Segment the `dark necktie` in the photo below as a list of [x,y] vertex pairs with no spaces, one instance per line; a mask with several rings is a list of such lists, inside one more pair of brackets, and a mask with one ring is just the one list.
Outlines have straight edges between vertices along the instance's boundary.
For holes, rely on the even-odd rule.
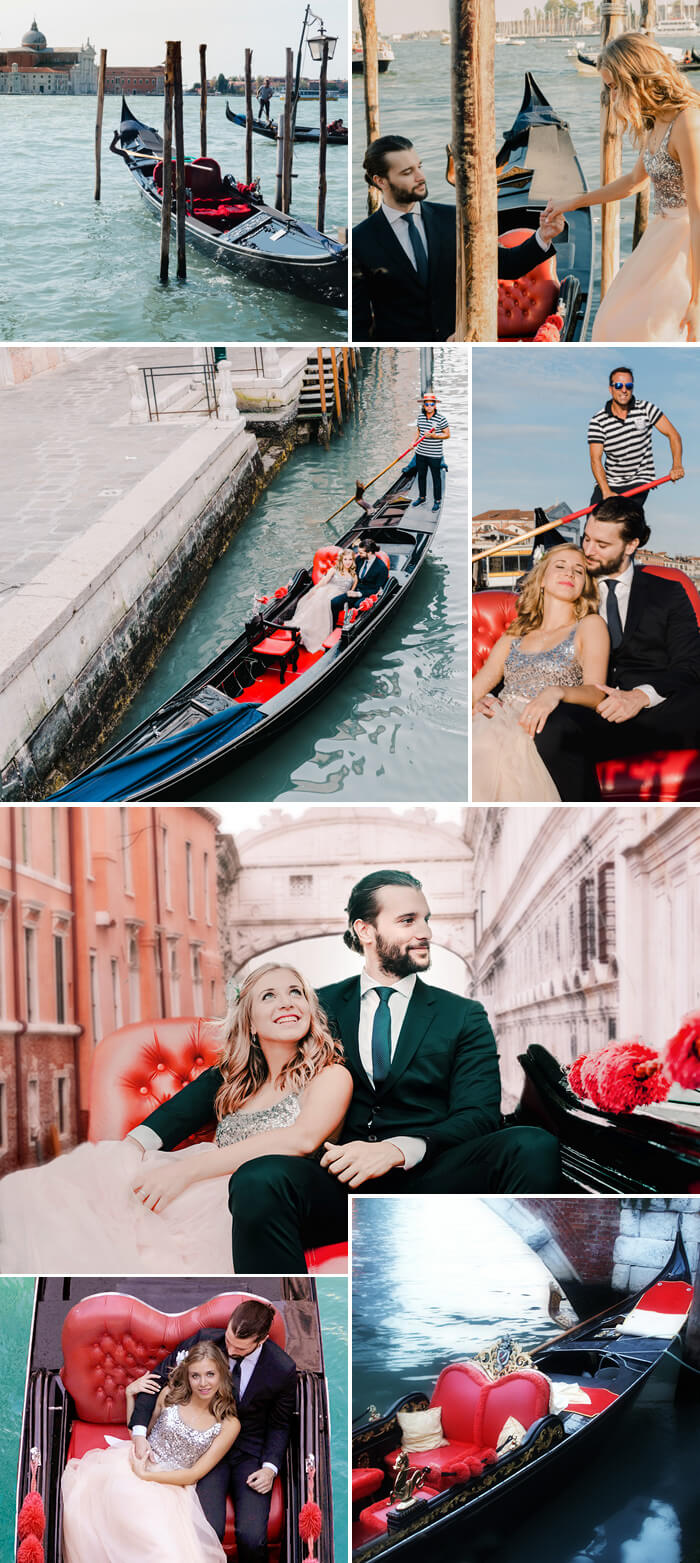
[[410,240],[415,260],[418,279],[422,287],[427,288],[429,271],[427,253],[419,232],[416,226],[414,214],[410,213],[402,216],[401,220],[408,224]]
[[623,636],[623,631],[618,601],[616,597],[616,590],[617,582],[609,578],[606,583],[608,592],[606,608],[607,623],[610,635],[611,648],[614,652],[621,643]]
[[231,1357],[229,1362],[231,1373],[231,1383],[235,1399],[237,1405],[240,1399],[241,1389],[241,1370],[242,1358]]
[[375,1088],[387,1078],[391,1063],[391,1018],[389,1006],[389,1000],[394,990],[390,987],[377,987],[373,990],[378,994],[379,1000],[373,1019],[372,1038],[372,1069]]

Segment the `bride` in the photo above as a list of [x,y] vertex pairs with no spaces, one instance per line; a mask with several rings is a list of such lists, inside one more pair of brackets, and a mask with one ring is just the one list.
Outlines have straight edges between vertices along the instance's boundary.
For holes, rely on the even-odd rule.
[[357,579],[355,557],[350,549],[346,549],[340,555],[335,564],[310,591],[303,596],[292,619],[287,621],[288,625],[300,629],[305,650],[311,653],[318,651],[332,631],[332,598],[357,589]]
[[[559,794],[535,746],[534,736],[544,728],[549,713],[562,701],[597,707],[606,696],[600,686],[606,680],[610,646],[607,627],[597,611],[598,592],[581,549],[564,543],[549,550],[528,574],[518,601],[517,616],[497,642],[472,684],[472,798],[474,802],[559,801]],[[490,693],[503,680],[503,688],[499,698]]]
[[544,218],[576,209],[620,200],[642,189],[651,179],[653,200],[652,217],[641,240],[616,275],[598,311],[592,331],[592,341],[696,342],[700,340],[700,99],[660,46],[642,34],[626,33],[606,44],[597,61],[603,84],[608,88],[617,118],[629,130],[640,154],[631,172],[594,191],[549,202]]
[[[247,975],[226,1019],[220,1062],[165,1103],[122,1142],[87,1143],[41,1167],[11,1173],[0,1182],[0,1270],[9,1273],[100,1273],[166,1273],[231,1273],[231,1217],[228,1207],[228,1181],[241,1166],[261,1156],[310,1157],[340,1130],[352,1096],[352,1081],[313,990],[294,968],[269,963]],[[216,1117],[216,1145],[196,1145],[168,1152],[145,1148],[164,1139],[176,1146]],[[234,1222],[234,1264],[236,1260],[236,1226]]]
[[[64,1563],[157,1563],[225,1563],[225,1553],[199,1502],[194,1486],[229,1452],[240,1431],[228,1367],[221,1350],[208,1341],[194,1344],[158,1396],[148,1434],[149,1451],[138,1460],[132,1443],[121,1440],[68,1462],[62,1478]],[[127,1420],[131,1420],[137,1391],[157,1389],[160,1379],[147,1373],[126,1388]]]

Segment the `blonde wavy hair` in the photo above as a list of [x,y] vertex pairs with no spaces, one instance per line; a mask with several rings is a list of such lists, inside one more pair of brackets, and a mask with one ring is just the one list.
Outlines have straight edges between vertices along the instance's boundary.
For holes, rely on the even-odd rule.
[[547,551],[527,575],[518,599],[517,617],[508,627],[505,633],[510,636],[523,636],[541,626],[544,612],[544,576],[551,560],[564,552],[575,554],[583,563],[585,568],[585,582],[580,596],[571,605],[577,621],[597,611],[599,598],[596,582],[590,574],[583,550],[567,543],[558,545]]
[[245,979],[225,1021],[226,1039],[219,1062],[223,1081],[215,1100],[215,1111],[219,1120],[240,1108],[244,1102],[257,1092],[269,1077],[268,1065],[253,1029],[251,1016],[254,993],[258,984],[272,972],[287,970],[297,979],[309,1006],[311,1017],[308,1033],[296,1045],[296,1050],[277,1077],[280,1088],[296,1092],[301,1092],[322,1069],[333,1063],[344,1062],[342,1047],[332,1035],[325,1015],[314,991],[296,968],[287,964],[271,962],[253,970]]
[[617,91],[614,103],[614,112],[625,128],[629,129],[635,145],[639,147],[659,116],[670,117],[676,115],[691,104],[700,104],[700,97],[689,85],[678,68],[655,42],[642,33],[625,33],[610,41],[597,57],[597,69],[605,68],[610,71]]
[[341,550],[336,561],[335,569],[342,572],[342,563],[343,559],[350,559],[351,567],[350,573],[355,585],[357,582],[357,570],[355,557],[350,548],[346,548]]
[[200,1341],[191,1347],[185,1358],[171,1371],[163,1404],[167,1405],[188,1403],[192,1397],[192,1390],[189,1380],[189,1368],[198,1361],[211,1359],[219,1371],[219,1387],[209,1403],[212,1414],[217,1422],[237,1415],[237,1409],[229,1374],[228,1364],[220,1348],[212,1342]]

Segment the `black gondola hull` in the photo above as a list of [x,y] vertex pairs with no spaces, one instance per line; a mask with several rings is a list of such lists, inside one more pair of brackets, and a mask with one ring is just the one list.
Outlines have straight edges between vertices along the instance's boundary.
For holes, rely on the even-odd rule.
[[[320,140],[320,131],[318,127],[296,125],[293,141],[300,144],[308,143],[317,145]],[[269,124],[259,120],[253,120],[252,127],[253,133],[260,135],[269,140],[277,142],[278,132],[276,123]],[[327,144],[347,146],[348,142],[347,130],[340,132],[329,129],[327,133]],[[246,114],[238,114],[231,110],[227,102],[226,107],[226,117],[228,121],[235,124],[240,128],[246,129]]]

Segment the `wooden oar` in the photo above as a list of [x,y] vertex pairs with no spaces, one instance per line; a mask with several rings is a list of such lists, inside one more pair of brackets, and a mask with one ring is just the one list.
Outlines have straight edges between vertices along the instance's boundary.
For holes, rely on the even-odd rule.
[[414,443],[372,478],[364,483],[357,479],[355,493],[328,517],[322,523],[316,523],[312,520],[309,524],[317,524],[326,525],[352,503],[361,499],[367,487],[372,485],[395,465],[415,449],[424,436],[420,434]]
[[[519,548],[523,542],[533,537],[566,525],[574,520],[590,514],[599,506],[600,501],[595,504],[563,517],[557,519],[508,539],[504,542],[478,554],[472,555],[472,563],[499,553],[515,546]],[[613,497],[631,497],[641,492],[646,492],[671,480],[670,475],[666,476],[638,486]]]

